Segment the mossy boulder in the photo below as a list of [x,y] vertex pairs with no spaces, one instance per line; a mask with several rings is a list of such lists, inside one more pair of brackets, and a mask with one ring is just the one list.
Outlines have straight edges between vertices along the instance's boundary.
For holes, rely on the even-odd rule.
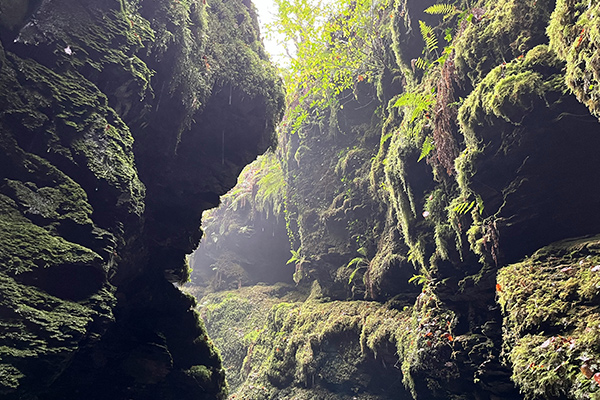
[[504,357],[513,370],[512,378],[526,399],[566,398],[573,399],[596,398],[600,392],[599,376],[600,368],[600,349],[597,341],[600,327],[600,315],[598,311],[598,301],[600,294],[600,238],[593,236],[566,240],[552,244],[539,250],[521,262],[504,267],[499,272],[497,289],[498,301],[505,316],[503,325]]

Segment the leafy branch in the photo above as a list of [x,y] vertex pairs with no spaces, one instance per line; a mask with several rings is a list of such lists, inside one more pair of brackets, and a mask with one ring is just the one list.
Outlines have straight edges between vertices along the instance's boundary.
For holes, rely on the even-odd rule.
[[378,1],[370,0],[343,0],[335,2],[321,2],[317,0],[276,0],[277,10],[274,22],[266,26],[271,35],[276,34],[284,38],[282,42],[286,49],[289,65],[282,71],[287,91],[288,112],[285,118],[292,127],[292,132],[296,132],[309,116],[319,118],[324,116],[323,110],[332,105],[340,94],[360,82],[370,80],[383,66],[382,61],[375,54],[383,49],[378,46],[380,35],[379,27],[385,20],[383,16],[389,0]]

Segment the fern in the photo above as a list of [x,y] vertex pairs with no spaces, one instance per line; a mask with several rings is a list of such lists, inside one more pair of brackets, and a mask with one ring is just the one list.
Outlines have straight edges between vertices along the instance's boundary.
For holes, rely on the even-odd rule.
[[426,137],[423,143],[420,156],[417,162],[421,161],[423,158],[427,157],[434,148],[434,145],[433,141],[430,137]]
[[254,206],[259,211],[263,211],[269,214],[269,210],[272,210],[274,216],[278,216],[283,213],[284,205],[284,201],[286,194],[286,186],[285,177],[281,165],[272,153],[262,157],[259,171],[257,183],[258,188],[256,192]]
[[413,68],[413,72],[415,68],[422,69],[424,70],[428,69],[431,65],[431,64],[432,63],[427,60],[420,57],[419,57],[414,61]]
[[419,23],[421,34],[426,45],[427,51],[432,52],[438,48],[438,40],[433,28],[429,26],[423,21],[419,21]]
[[453,14],[460,11],[453,5],[444,3],[439,3],[441,4],[436,4],[431,6],[424,10],[425,13],[431,14],[444,15],[448,15]]
[[474,200],[470,202],[466,201],[460,204],[453,209],[454,212],[460,215],[466,214],[468,212],[475,206],[476,202],[475,200]]
[[433,96],[429,96],[419,93],[410,92],[406,92],[394,103],[393,107],[407,107],[413,109],[411,114],[410,121],[411,123],[420,116],[422,112],[427,111],[434,102]]

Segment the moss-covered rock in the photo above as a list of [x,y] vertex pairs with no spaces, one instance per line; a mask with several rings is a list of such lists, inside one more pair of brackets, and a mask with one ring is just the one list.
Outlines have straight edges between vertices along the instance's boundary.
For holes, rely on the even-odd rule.
[[209,342],[193,301],[170,282],[187,280],[189,269],[184,257],[198,244],[201,211],[217,204],[219,195],[229,190],[241,168],[272,144],[274,127],[281,115],[283,96],[280,82],[259,41],[256,17],[250,4],[239,1],[222,2],[143,0],[105,1],[0,1],[0,316],[0,335],[5,338],[0,349],[0,395],[7,399],[61,398],[222,399],[227,395],[219,354]]
[[541,249],[520,263],[510,265],[499,270],[497,291],[498,301],[505,315],[503,332],[505,361],[512,367],[512,379],[527,399],[565,398],[574,399],[596,398],[600,389],[598,379],[600,351],[598,341],[600,317],[597,304],[600,292],[599,237],[586,237],[558,242]]
[[[492,255],[487,262],[499,263],[499,244],[506,260],[514,261],[542,244],[578,233],[593,233],[596,225],[587,213],[572,215],[573,204],[581,202],[580,208],[590,207],[594,202],[579,190],[588,186],[587,172],[596,161],[594,151],[586,153],[595,137],[596,123],[565,91],[560,63],[546,46],[537,46],[523,57],[503,66],[496,67],[476,88],[465,101],[460,110],[459,117],[465,136],[466,149],[456,160],[457,180],[461,189],[460,202],[477,197],[481,205],[472,213],[475,223],[468,233],[472,248],[476,253]],[[527,241],[510,239],[527,237]],[[573,112],[582,117],[572,117]]]
[[600,5],[591,2],[558,0],[549,25],[547,31],[550,38],[550,46],[566,64],[565,82],[578,98],[597,118],[600,114],[598,98],[600,74],[600,59],[598,55],[600,44],[600,32],[598,28],[597,20],[600,16]]
[[[235,364],[236,397],[266,400],[278,396],[309,398],[386,398],[389,394],[374,391],[375,375],[398,380],[395,370],[380,369],[373,359],[401,368],[404,390],[395,396],[498,399],[531,398],[596,398],[596,310],[594,241],[557,245],[522,262],[501,268],[554,241],[598,232],[599,183],[594,172],[599,162],[596,86],[596,5],[586,1],[510,0],[445,3],[399,0],[388,4],[381,42],[391,46],[378,55],[386,63],[376,84],[357,83],[351,100],[318,116],[307,106],[302,121],[292,121],[281,131],[279,157],[287,187],[282,201],[298,286],[315,290],[306,302],[264,302],[265,308],[256,307],[239,292],[228,299],[213,297],[211,326]],[[419,20],[431,26],[441,48],[428,49],[426,34],[419,35]],[[256,316],[269,313],[262,328],[256,331],[257,319],[245,317],[236,307]],[[435,3],[446,17],[423,11]],[[236,328],[224,334],[227,318]],[[363,297],[381,303],[352,301]],[[238,368],[242,354],[247,360]]]
[[235,398],[256,399],[273,399],[282,394],[289,396],[314,396],[309,398],[338,399],[376,399],[411,398],[411,394],[428,392],[442,397],[458,389],[433,383],[421,387],[420,375],[435,368],[438,381],[449,383],[460,374],[451,358],[454,339],[451,333],[455,322],[452,313],[438,308],[439,302],[429,293],[422,293],[415,308],[405,307],[403,311],[373,302],[323,302],[318,300],[320,286],[316,283],[308,298],[288,289],[281,291],[282,287],[255,287],[217,295],[209,295],[202,299],[201,310],[212,338],[226,350],[223,354],[225,363],[231,367],[230,376],[234,378]]
[[471,10],[472,16],[471,23],[464,24],[464,30],[458,35],[454,45],[456,53],[456,64],[459,76],[470,86],[476,85],[494,68],[509,62],[518,57],[525,54],[534,47],[548,42],[545,33],[554,6],[555,0],[524,1],[502,0],[500,1],[480,1],[476,7]]

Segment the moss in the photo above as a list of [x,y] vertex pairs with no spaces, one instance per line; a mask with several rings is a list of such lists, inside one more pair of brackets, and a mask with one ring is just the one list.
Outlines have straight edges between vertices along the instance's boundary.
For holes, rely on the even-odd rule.
[[48,69],[26,62],[20,62],[19,69],[30,79],[39,82],[44,91],[46,84],[51,91],[49,95],[57,101],[56,105],[63,111],[57,115],[56,130],[66,130],[65,135],[71,129],[75,129],[73,140],[70,144],[71,154],[62,153],[77,163],[82,157],[86,166],[99,181],[103,181],[118,191],[117,206],[127,205],[130,212],[140,215],[143,211],[144,186],[138,179],[134,163],[132,149],[133,139],[127,127],[111,109],[102,110],[102,106],[106,107],[106,98],[95,89],[81,82],[87,82],[76,74],[58,75]]
[[[11,55],[1,67],[5,72],[1,84],[12,92],[6,92],[2,103],[6,104],[5,115],[29,128],[26,134],[13,134],[19,145],[29,149],[40,157],[62,159],[88,169],[102,185],[84,188],[90,193],[101,188],[117,207],[123,207],[129,212],[139,215],[143,212],[144,186],[138,179],[132,152],[133,139],[127,127],[107,104],[107,99],[95,86],[74,71],[58,74],[37,63]],[[63,191],[74,190],[73,194],[67,197],[84,196],[67,177]],[[16,157],[33,157],[18,150],[10,149],[16,162]],[[13,145],[9,139],[5,139],[6,149]],[[29,163],[40,164],[47,162],[39,159]],[[43,167],[53,171],[54,175],[60,174],[52,167]],[[79,205],[75,209],[86,210]],[[29,195],[29,201],[36,200]],[[11,130],[6,130],[5,134],[10,134]]]
[[[284,285],[271,287],[265,286],[258,286],[241,289],[237,292],[223,292],[208,295],[202,298],[200,308],[201,315],[213,342],[220,352],[226,370],[229,388],[234,392],[243,382],[248,372],[242,368],[247,349],[258,339],[264,328],[264,320],[271,307],[283,298],[291,290]],[[289,298],[294,299],[293,293]]]
[[464,25],[464,30],[460,32],[454,44],[456,55],[455,61],[459,75],[468,77],[470,86],[474,87],[494,68],[527,53],[531,49],[536,46],[548,42],[544,33],[554,5],[554,0],[541,0],[533,2],[527,2],[515,0],[502,0],[498,1],[480,1],[481,7],[477,7],[477,17],[473,17],[472,22]]
[[40,268],[51,268],[52,266],[69,264],[80,265],[93,265],[100,269],[101,259],[99,255],[84,247],[67,241],[57,236],[52,236],[44,229],[33,224],[17,212],[16,204],[5,196],[0,195],[0,208],[2,212],[0,219],[0,234],[3,239],[0,245],[0,259],[2,266],[2,271],[13,276]]
[[[203,5],[195,4],[196,18],[192,18],[193,25],[182,28],[183,32],[175,32],[173,37],[185,41],[189,36],[189,41],[182,44],[182,57],[178,62],[179,67],[175,76],[180,80],[171,86],[171,90],[183,89],[188,95],[182,102],[192,109],[197,108],[207,101],[214,87],[232,92],[232,86],[241,91],[248,97],[265,99],[267,124],[274,127],[280,118],[283,104],[283,96],[280,81],[273,66],[268,62],[266,54],[258,36],[258,26],[255,12],[240,1],[235,1],[235,5],[222,2],[211,3],[207,13]],[[201,53],[203,62],[198,62],[197,58]],[[206,42],[210,36],[210,47]],[[164,2],[170,8],[171,3]],[[198,104],[193,105],[195,98]],[[198,35],[195,39],[192,34]]]
[[[146,42],[154,40],[154,36],[148,22],[139,15],[138,10],[130,6],[129,1],[120,4],[100,5],[96,3],[68,1],[59,7],[42,4],[36,13],[36,29],[26,25],[21,31],[17,41],[25,44],[49,42],[47,33],[52,31],[53,50],[59,66],[66,64],[88,73],[92,71],[112,75],[115,80],[112,84],[122,85],[119,97],[119,91],[112,92],[116,95],[113,100],[118,104],[116,108],[127,111],[135,100],[143,99],[151,93],[150,80],[153,73],[135,53]],[[68,47],[70,52],[64,50]]]
[[[515,163],[524,162],[516,156],[523,144],[531,141],[537,131],[525,128],[530,122],[540,120],[539,114],[550,114],[566,94],[561,71],[561,63],[546,45],[539,45],[515,60],[495,68],[482,80],[465,100],[459,110],[459,120],[466,148],[455,160],[456,178],[460,191],[459,195],[451,200],[449,207],[449,219],[460,239],[463,231],[469,231],[468,235],[472,250],[482,257],[483,264],[490,263],[490,246],[480,246],[484,242],[496,240],[489,228],[493,223],[493,219],[484,220],[485,216],[499,215],[505,204],[487,200],[497,194],[483,194],[473,188],[478,186],[473,181],[482,182],[481,178],[475,178],[479,172],[479,165],[489,162],[490,156],[501,157]],[[516,177],[513,181],[506,180],[501,182],[504,200],[518,189],[524,178]],[[482,123],[494,127],[490,129],[482,129]],[[464,224],[470,224],[474,229],[465,228]],[[470,204],[465,209],[463,204]],[[469,213],[461,211],[467,209]]]
[[558,93],[563,95],[564,89],[560,72],[561,63],[553,55],[547,46],[538,46],[530,51],[524,56],[493,69],[469,96],[459,110],[459,118],[465,134],[465,140],[468,150],[472,151],[482,147],[479,137],[474,136],[474,129],[481,120],[491,116],[502,119],[514,125],[521,125],[524,119],[535,108],[542,108],[549,103],[548,96]]
[[[401,312],[374,302],[323,302],[315,299],[302,302],[281,302],[280,288],[254,287],[235,292],[211,295],[203,299],[202,313],[207,323],[208,331],[219,347],[221,342],[226,365],[241,355],[245,356],[243,365],[235,364],[239,371],[229,371],[230,379],[235,376],[235,398],[271,399],[283,390],[297,395],[307,388],[322,394],[322,398],[345,399],[344,395],[352,393],[362,399],[379,398],[374,369],[382,368],[381,363],[395,362],[403,370],[405,386],[414,390],[411,376],[422,372],[434,358],[437,368],[444,369],[446,346],[452,346],[452,314],[439,308],[436,298],[429,292],[421,294],[415,308],[407,308]],[[290,291],[287,300],[297,300]],[[340,389],[337,395],[332,392],[333,387]]]
[[600,5],[591,3],[587,1],[574,1],[558,0],[549,25],[547,31],[550,41],[550,46],[566,64],[565,82],[577,97],[579,101],[585,104],[596,117],[600,117],[599,95],[600,87],[600,58],[599,54],[600,44],[600,31],[596,22],[600,15]]
[[[78,302],[67,301],[50,295],[37,288],[20,284],[4,272],[0,272],[0,312],[7,317],[0,324],[0,331],[3,338],[3,344],[0,348],[0,356],[3,361],[2,370],[5,371],[0,392],[10,389],[27,387],[27,391],[34,392],[38,388],[49,384],[68,367],[86,336],[92,341],[97,339],[108,322],[112,321],[112,309],[115,299],[108,290],[102,289],[84,301]],[[89,329],[92,324],[95,328]]]
[[575,399],[586,399],[596,396],[600,388],[591,378],[593,374],[600,371],[600,348],[597,341],[599,330],[600,315],[596,305],[600,295],[600,276],[596,265],[600,263],[600,237],[590,237],[563,241],[551,245],[538,251],[524,261],[501,269],[498,275],[498,301],[505,315],[504,328],[505,355],[513,370],[512,378],[527,398],[549,398],[565,396]]
[[9,388],[16,389],[19,385],[19,380],[25,377],[25,375],[21,373],[18,369],[13,366],[9,364],[0,364],[1,377],[0,384],[0,393],[2,393],[4,388]]
[[214,393],[218,393],[222,394],[222,388],[220,385],[221,383],[219,377],[220,373],[213,370],[213,368],[207,367],[203,365],[196,365],[183,372],[187,375],[191,377],[196,383],[202,387],[205,392]]

